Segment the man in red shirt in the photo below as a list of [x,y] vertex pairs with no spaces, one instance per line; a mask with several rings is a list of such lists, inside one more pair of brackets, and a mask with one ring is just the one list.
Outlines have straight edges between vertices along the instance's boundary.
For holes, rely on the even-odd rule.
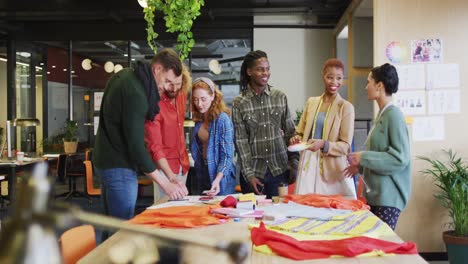
[[[189,160],[184,137],[184,125],[187,97],[187,92],[191,84],[191,79],[190,74],[184,65],[181,75],[172,82],[169,80],[162,80],[168,84],[159,90],[160,98],[159,105],[160,111],[153,121],[145,121],[145,140],[148,151],[160,172],[165,176],[173,183],[185,185],[189,168]],[[159,185],[154,184],[154,201],[156,202],[161,198],[167,195]]]

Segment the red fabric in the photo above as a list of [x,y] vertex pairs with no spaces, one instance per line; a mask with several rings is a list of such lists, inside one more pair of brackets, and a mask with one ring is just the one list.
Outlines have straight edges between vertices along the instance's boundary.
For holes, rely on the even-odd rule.
[[316,207],[327,208],[344,209],[356,211],[361,210],[369,210],[370,207],[367,204],[360,200],[351,200],[347,199],[340,195],[327,195],[315,194],[295,195],[290,194],[285,197],[285,203],[292,201],[300,204],[312,206]]
[[210,211],[215,208],[219,208],[219,206],[176,206],[172,207],[146,210],[129,221],[128,223],[149,225],[157,227],[163,227],[186,228],[205,226],[217,224],[221,223],[220,219],[226,219],[227,217],[220,215],[214,215],[210,214]]
[[232,196],[227,196],[226,198],[221,201],[220,205],[223,207],[231,207],[235,208],[237,204],[237,199]]
[[260,227],[251,229],[251,237],[252,241],[256,246],[267,245],[277,254],[284,257],[297,260],[301,260],[327,258],[333,255],[338,255],[348,257],[352,257],[377,250],[380,250],[386,253],[405,254],[418,254],[416,244],[411,242],[396,243],[363,236],[336,240],[315,240],[299,241],[289,236],[273,231],[267,229],[261,221]]
[[163,93],[161,95],[161,99],[159,103],[160,111],[153,121],[145,121],[145,140],[147,147],[147,149],[154,161],[166,158],[171,169],[176,174],[178,174],[180,170],[180,166],[182,166],[183,174],[186,174],[190,166],[189,161],[188,154],[186,149],[184,133],[184,125],[187,96],[187,93],[180,91],[175,99],[175,103]]

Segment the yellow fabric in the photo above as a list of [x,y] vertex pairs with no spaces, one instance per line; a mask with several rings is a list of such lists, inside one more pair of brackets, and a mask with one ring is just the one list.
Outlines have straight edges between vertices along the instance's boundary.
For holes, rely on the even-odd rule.
[[256,198],[254,193],[246,193],[248,194],[243,194],[239,196],[238,200],[242,202],[243,201],[251,201],[255,203],[256,203]]
[[[345,221],[325,221],[311,220],[304,218],[300,218],[284,221],[280,224],[272,226],[273,223],[265,223],[266,228],[282,234],[287,235],[301,241],[306,240],[334,240],[360,236],[364,235],[370,237],[379,238],[393,235],[392,229],[367,210],[356,211],[351,213],[333,217],[332,220],[348,219]],[[255,251],[270,255],[274,255],[273,251],[266,245],[258,246],[252,245]],[[359,255],[358,257],[393,256],[393,253],[387,254],[382,251],[375,251]],[[320,224],[321,225],[306,231],[305,228]],[[257,227],[259,224],[251,224],[248,228]],[[338,258],[340,258],[344,256],[332,256]],[[306,226],[300,226],[306,223]],[[277,223],[282,222],[277,220]]]
[[366,210],[361,210],[333,217],[330,221],[324,221],[302,218],[291,219],[286,221],[279,221],[267,225],[270,229],[288,231],[294,233],[325,236],[325,239],[336,236],[340,238],[360,236],[364,235],[377,238],[385,236],[390,236],[393,234],[393,230],[386,224],[370,212]]

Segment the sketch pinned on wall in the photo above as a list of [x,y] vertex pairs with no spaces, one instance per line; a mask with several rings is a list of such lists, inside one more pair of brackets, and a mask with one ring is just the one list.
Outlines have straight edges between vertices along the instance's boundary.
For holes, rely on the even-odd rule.
[[399,81],[399,90],[412,89],[424,89],[426,85],[425,82],[426,81],[425,76],[425,72],[424,65],[395,65],[398,73]]
[[434,90],[428,92],[428,110],[429,114],[447,114],[460,113],[460,90]]
[[95,92],[94,95],[94,111],[100,111],[101,103],[102,103],[102,99],[104,92]]
[[427,116],[425,117],[414,117],[412,127],[412,135],[413,141],[439,141],[445,139],[445,131],[444,116]]
[[452,63],[452,64],[427,64],[426,85],[426,89],[430,90],[434,88],[454,88],[460,86],[460,77],[459,64]]
[[424,90],[420,91],[400,91],[393,95],[393,103],[398,106],[405,116],[420,115],[426,114],[426,94]]
[[97,133],[98,128],[99,124],[99,116],[94,116],[94,121],[93,119],[94,123],[94,135],[98,134]]
[[431,39],[427,39],[411,40],[411,61],[414,63],[428,63],[426,62],[438,63],[442,62],[442,40],[438,38]]

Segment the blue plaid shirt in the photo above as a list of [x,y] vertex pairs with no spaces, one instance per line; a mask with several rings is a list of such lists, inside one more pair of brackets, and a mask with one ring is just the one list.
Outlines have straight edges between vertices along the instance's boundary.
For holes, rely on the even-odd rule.
[[[236,182],[235,177],[235,168],[233,164],[234,146],[234,133],[232,121],[228,115],[223,112],[209,125],[209,138],[206,153],[206,157],[210,181],[213,182],[218,172],[223,172],[223,177],[220,183],[220,194],[224,195],[225,194],[233,193]],[[202,169],[205,163],[202,154],[202,145],[198,136],[198,132],[203,122],[196,122],[193,132],[192,139],[191,152],[195,165],[195,169],[198,177],[202,177]]]

